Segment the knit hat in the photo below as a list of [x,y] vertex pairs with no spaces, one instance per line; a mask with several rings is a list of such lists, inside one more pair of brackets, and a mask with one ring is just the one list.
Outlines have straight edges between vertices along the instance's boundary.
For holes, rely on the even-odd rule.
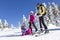
[[35,13],[32,11],[30,11],[30,13]]

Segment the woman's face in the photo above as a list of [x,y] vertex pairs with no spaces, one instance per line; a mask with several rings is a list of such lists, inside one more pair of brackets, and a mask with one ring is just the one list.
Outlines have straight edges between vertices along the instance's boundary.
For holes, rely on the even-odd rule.
[[40,6],[39,4],[38,7]]
[[40,4],[39,6],[38,4],[38,8],[41,8]]

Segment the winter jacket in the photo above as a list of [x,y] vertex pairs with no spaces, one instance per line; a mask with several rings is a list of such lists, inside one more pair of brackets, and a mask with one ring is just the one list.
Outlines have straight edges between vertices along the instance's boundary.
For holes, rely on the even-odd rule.
[[43,5],[39,7],[37,7],[38,10],[41,9],[41,13],[38,12],[37,15],[42,15],[43,17],[46,13],[45,8]]
[[32,33],[31,29],[29,27],[27,31],[26,30],[26,35],[28,35]]
[[31,14],[30,17],[30,22],[34,22],[35,18],[34,14]]

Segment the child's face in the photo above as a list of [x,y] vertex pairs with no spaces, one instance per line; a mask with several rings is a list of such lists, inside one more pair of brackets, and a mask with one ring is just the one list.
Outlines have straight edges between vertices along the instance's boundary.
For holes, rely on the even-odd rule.
[[32,13],[29,14],[32,15]]
[[21,27],[24,28],[24,26]]

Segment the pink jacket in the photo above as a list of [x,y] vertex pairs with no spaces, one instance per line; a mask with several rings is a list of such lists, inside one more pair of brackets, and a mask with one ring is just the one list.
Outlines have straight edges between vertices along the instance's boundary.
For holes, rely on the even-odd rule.
[[31,14],[30,17],[30,22],[34,22],[35,18],[34,14]]
[[31,29],[29,27],[27,31],[26,30],[26,35],[28,35],[32,33]]

